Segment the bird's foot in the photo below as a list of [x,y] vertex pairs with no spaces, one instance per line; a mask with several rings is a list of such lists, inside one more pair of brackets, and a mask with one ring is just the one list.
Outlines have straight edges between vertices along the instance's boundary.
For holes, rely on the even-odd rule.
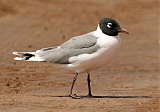
[[91,97],[90,98],[94,96],[92,94],[88,94],[87,97]]
[[75,93],[74,95],[70,93],[69,96],[72,98],[77,99],[81,99],[83,97],[78,97]]

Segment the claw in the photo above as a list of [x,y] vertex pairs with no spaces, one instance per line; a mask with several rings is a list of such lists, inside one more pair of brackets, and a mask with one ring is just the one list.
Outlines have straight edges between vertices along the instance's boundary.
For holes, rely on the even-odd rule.
[[70,93],[69,96],[75,99],[81,99],[83,97],[78,97],[75,93],[74,95]]
[[89,94],[86,96],[92,98],[93,97],[92,94]]

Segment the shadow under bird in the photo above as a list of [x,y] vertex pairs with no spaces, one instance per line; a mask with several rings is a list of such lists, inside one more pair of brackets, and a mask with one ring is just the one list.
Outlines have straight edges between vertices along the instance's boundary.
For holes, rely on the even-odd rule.
[[69,96],[73,98],[82,98],[77,96],[77,95],[72,93],[73,87],[79,73],[87,73],[88,75],[87,81],[88,83],[88,97],[92,97],[91,89],[90,84],[90,71],[100,68],[108,64],[108,63],[118,50],[121,44],[121,39],[119,35],[117,34],[122,33],[129,34],[128,31],[120,26],[117,21],[111,18],[104,18],[102,19],[101,19],[96,30],[79,36],[76,36],[67,41],[61,45],[59,46],[51,47],[47,48],[43,48],[34,52],[13,52],[13,54],[19,56],[14,58],[14,60],[34,61],[43,62],[47,62],[55,64],[55,66],[59,67],[69,72],[70,73],[74,73],[75,75],[73,79],[73,80],[70,91]]

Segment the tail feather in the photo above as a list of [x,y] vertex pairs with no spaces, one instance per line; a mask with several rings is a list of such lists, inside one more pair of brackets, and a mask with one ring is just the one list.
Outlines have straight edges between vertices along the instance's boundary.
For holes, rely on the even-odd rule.
[[32,61],[43,61],[43,60],[35,56],[36,52],[14,52],[11,54],[16,55],[20,57],[15,57],[14,60],[19,60]]
[[37,53],[35,52],[14,52],[11,54],[19,56],[24,56],[28,54],[31,55],[35,55]]

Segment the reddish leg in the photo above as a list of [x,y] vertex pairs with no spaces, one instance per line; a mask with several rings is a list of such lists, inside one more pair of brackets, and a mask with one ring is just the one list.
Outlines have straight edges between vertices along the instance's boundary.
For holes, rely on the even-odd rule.
[[70,91],[69,96],[76,99],[80,99],[82,97],[77,97],[77,95],[76,94],[72,94],[72,89],[73,91],[74,84],[77,78],[78,74],[77,72],[75,76],[73,79],[72,85]]

